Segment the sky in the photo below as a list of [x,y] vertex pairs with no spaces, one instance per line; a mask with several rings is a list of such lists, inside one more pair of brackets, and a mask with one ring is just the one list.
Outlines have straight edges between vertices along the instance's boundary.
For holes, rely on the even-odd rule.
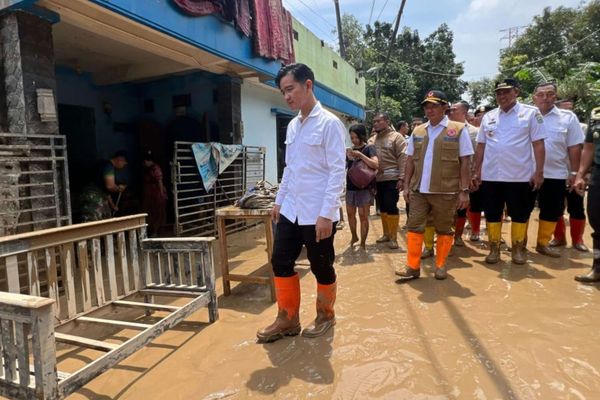
[[[446,22],[454,33],[454,47],[458,62],[464,62],[465,72],[462,79],[470,81],[486,77],[492,78],[496,75],[500,49],[508,45],[508,41],[501,39],[508,33],[499,31],[512,27],[525,26],[531,22],[533,17],[542,13],[545,7],[555,8],[559,6],[575,7],[583,2],[580,0],[407,0],[401,22],[401,27],[407,26],[418,30],[422,40],[442,23]],[[320,38],[333,45],[337,42],[337,36],[333,31],[336,24],[334,0],[283,0],[284,6],[300,21]],[[397,14],[402,0],[372,0],[339,0],[341,13],[354,15],[362,25],[378,20],[393,23]]]

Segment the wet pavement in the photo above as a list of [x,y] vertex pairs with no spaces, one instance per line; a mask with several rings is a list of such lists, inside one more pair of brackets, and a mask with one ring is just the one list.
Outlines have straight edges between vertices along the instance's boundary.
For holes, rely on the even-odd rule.
[[[600,286],[584,285],[573,281],[573,275],[588,271],[592,256],[566,247],[560,260],[544,257],[531,251],[537,229],[533,217],[530,229],[529,262],[524,266],[511,265],[509,252],[502,251],[502,263],[487,266],[482,260],[487,253],[482,244],[465,241],[467,247],[455,249],[448,261],[449,277],[444,282],[433,279],[433,259],[425,260],[420,280],[397,283],[393,267],[405,261],[405,253],[374,244],[368,245],[366,252],[348,248],[350,234],[347,226],[336,235],[338,286],[337,325],[326,337],[306,340],[300,336],[262,345],[255,342],[255,330],[272,322],[276,312],[266,287],[248,284],[235,286],[230,297],[219,296],[220,318],[216,324],[206,324],[207,314],[202,311],[94,380],[68,399],[196,399],[200,400],[262,398],[297,399],[600,399]],[[244,273],[264,264],[266,258],[261,228],[254,228],[234,236],[230,251],[234,271]],[[301,321],[305,326],[313,319],[316,284],[305,259],[300,261],[302,293]],[[81,366],[94,351],[75,353],[75,361],[64,361],[62,366]],[[372,229],[368,243],[373,243],[382,231],[377,217],[372,217]],[[509,238],[509,224],[504,224],[504,237]],[[400,234],[400,245],[405,248],[405,235]],[[588,226],[585,240],[591,248]]]

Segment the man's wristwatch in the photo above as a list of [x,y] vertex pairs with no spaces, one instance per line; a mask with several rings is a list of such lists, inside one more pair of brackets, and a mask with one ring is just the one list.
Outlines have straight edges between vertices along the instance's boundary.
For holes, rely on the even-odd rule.
[[465,193],[469,193],[470,191],[470,189],[468,188],[463,188],[462,187],[461,192]]
[[570,174],[570,176],[577,176],[577,172],[575,171],[571,171]]

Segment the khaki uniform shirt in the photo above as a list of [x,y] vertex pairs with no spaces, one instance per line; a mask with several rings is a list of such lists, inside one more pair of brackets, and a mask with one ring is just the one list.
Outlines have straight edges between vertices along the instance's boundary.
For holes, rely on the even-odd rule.
[[403,135],[390,128],[378,133],[370,138],[368,143],[376,146],[379,163],[379,170],[376,179],[377,182],[390,181],[396,181],[400,179],[404,179],[404,175],[406,160],[406,152],[407,142]]

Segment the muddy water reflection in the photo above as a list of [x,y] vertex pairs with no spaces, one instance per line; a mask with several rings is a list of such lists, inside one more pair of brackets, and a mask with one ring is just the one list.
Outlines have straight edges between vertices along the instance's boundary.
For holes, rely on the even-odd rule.
[[[235,287],[232,296],[219,298],[221,320],[197,333],[172,331],[157,339],[159,343],[182,344],[170,349],[162,347],[148,348],[129,358],[123,365],[104,374],[71,398],[76,399],[110,398],[129,399],[236,399],[259,398],[304,399],[596,399],[600,398],[600,293],[598,287],[581,285],[573,281],[573,276],[586,270],[591,262],[591,256],[564,248],[562,258],[556,260],[529,253],[530,262],[523,267],[509,264],[510,254],[503,250],[501,263],[491,266],[483,264],[486,248],[468,243],[449,259],[449,278],[442,282],[434,280],[431,260],[424,261],[422,279],[398,284],[393,273],[394,267],[405,260],[405,254],[374,245],[369,246],[366,253],[347,249],[350,234],[346,228],[337,235],[339,291],[336,307],[338,322],[333,332],[321,339],[287,338],[271,344],[259,345],[254,342],[255,329],[271,323],[276,307],[267,302],[268,294],[264,287],[249,285]],[[264,248],[254,246],[262,240],[258,230],[239,235],[232,252],[240,270],[253,269],[264,261]],[[315,282],[306,265],[301,265],[302,301],[301,320],[305,326],[314,318]],[[373,220],[372,240],[380,235],[380,225]],[[538,227],[532,222],[529,236],[534,237]],[[200,312],[195,318],[202,321],[206,316]]]

